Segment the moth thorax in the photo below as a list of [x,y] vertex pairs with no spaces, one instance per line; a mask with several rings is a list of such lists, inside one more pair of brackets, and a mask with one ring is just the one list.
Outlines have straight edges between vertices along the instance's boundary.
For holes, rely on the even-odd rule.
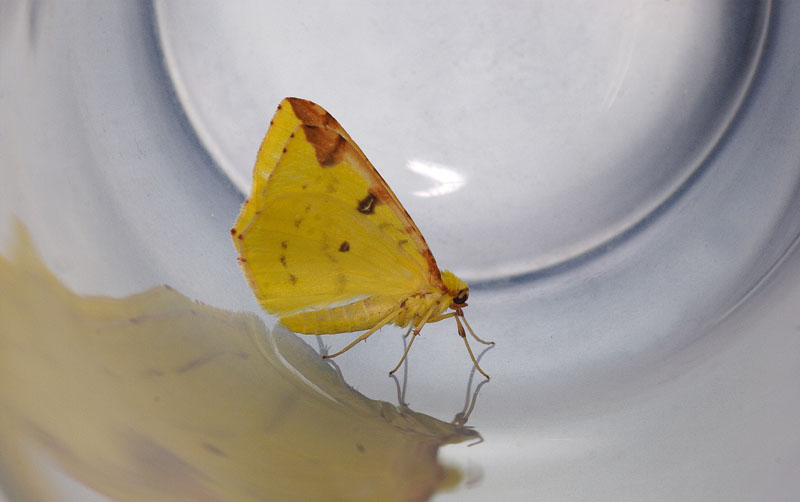
[[420,322],[422,318],[434,305],[438,305],[438,308],[433,308],[430,316],[435,316],[440,314],[446,309],[449,304],[441,294],[432,293],[423,293],[407,297],[402,304],[402,310],[399,317],[394,323],[401,327],[404,327],[411,323],[415,325]]

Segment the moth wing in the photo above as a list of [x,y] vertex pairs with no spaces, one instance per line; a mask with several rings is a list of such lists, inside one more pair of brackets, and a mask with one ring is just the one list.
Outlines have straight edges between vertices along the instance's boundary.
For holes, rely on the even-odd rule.
[[294,332],[310,334],[336,333],[365,330],[375,327],[388,315],[397,309],[404,297],[392,296],[373,296],[341,306],[318,310],[308,310],[282,316],[280,320],[286,327]]
[[[242,211],[233,232],[243,269],[261,304],[268,312],[283,316],[304,310],[331,308],[375,296],[394,298],[397,303],[410,294],[433,285],[441,287],[441,276],[432,255],[418,229],[389,188],[362,153],[347,136],[330,127],[300,124],[290,133],[277,162],[258,192],[256,185],[248,206]],[[269,132],[264,143],[275,141]],[[271,145],[266,145],[261,152],[274,150]]]
[[288,97],[279,104],[270,124],[268,131],[259,148],[253,174],[251,196],[244,204],[234,228],[240,228],[243,223],[253,219],[254,206],[249,203],[250,199],[259,197],[264,191],[270,175],[278,163],[283,153],[283,149],[290,136],[299,125],[303,124],[331,129],[351,141],[348,135],[337,121],[320,106],[310,101],[298,98]]

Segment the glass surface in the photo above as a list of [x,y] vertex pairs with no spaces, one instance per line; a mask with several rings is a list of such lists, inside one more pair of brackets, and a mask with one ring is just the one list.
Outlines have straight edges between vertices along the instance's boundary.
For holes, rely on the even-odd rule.
[[[795,245],[800,231],[800,59],[800,4],[792,2],[575,1],[442,5],[419,2],[326,3],[162,2],[0,2],[0,236],[10,243],[14,215],[26,225],[47,267],[76,294],[124,296],[163,284],[216,308],[257,313],[271,326],[274,319],[262,313],[239,269],[228,233],[248,189],[253,160],[275,107],[285,95],[313,99],[335,116],[383,175],[426,237],[439,263],[471,282],[469,320],[480,336],[498,342],[480,361],[493,380],[482,386],[469,422],[485,440],[476,446],[445,445],[439,456],[466,474],[456,491],[436,494],[434,500],[672,500],[795,499],[800,493],[798,445],[800,354],[800,253]],[[410,353],[405,399],[417,411],[448,422],[462,409],[471,365],[453,324],[428,325]],[[397,403],[395,382],[385,376],[404,350],[400,329],[388,328],[336,360],[347,383],[368,397]],[[356,336],[340,335],[322,340],[336,350]]]

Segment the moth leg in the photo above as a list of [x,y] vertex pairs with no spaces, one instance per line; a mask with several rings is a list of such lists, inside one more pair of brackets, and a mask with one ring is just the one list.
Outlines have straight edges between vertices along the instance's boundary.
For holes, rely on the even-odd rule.
[[457,315],[455,312],[450,312],[450,313],[438,315],[433,317],[428,320],[428,323],[431,323],[440,321],[454,316]]
[[479,342],[486,345],[494,345],[494,341],[485,341],[476,335],[474,331],[468,323],[464,315],[462,310],[459,310],[455,312],[450,312],[446,314],[442,314],[434,317],[428,320],[429,323],[436,322],[452,317],[460,316],[464,323],[467,327],[471,335]]
[[405,350],[400,360],[396,366],[389,373],[389,375],[393,375],[399,368],[405,359],[414,341],[418,334],[419,333],[415,330],[408,345]]
[[456,316],[457,323],[459,321],[458,317],[462,317],[461,318],[467,327],[471,335],[479,342],[486,345],[493,345],[496,343],[492,341],[485,341],[478,337],[473,330],[467,321],[464,315],[462,310],[459,310],[453,314]]
[[463,316],[464,315],[460,316],[456,315],[455,317],[457,324],[459,337],[460,335],[464,341],[469,354],[477,370],[482,374],[488,379],[490,379],[489,375],[482,370],[476,360],[466,337],[466,334],[462,325],[459,318]]
[[405,359],[415,339],[419,334],[422,328],[428,321],[431,316],[433,311],[437,306],[436,304],[433,304],[426,313],[421,320],[419,324],[414,330],[412,334],[412,337],[401,358],[397,365],[389,373],[390,375],[394,374],[399,368]]
[[408,336],[411,332],[414,327],[413,324],[411,325],[409,325],[409,329],[407,331],[403,336],[403,338],[407,338]]
[[398,317],[402,309],[398,308],[394,310],[382,320],[372,328],[360,336],[341,350],[334,354],[322,356],[325,359],[332,358],[342,354],[350,349],[361,341],[366,339],[386,324],[390,323],[397,317]]

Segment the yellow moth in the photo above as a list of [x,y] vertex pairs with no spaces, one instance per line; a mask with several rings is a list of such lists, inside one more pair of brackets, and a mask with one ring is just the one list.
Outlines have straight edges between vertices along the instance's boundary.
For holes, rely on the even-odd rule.
[[477,369],[488,378],[479,366],[469,345],[463,325],[478,342],[490,344],[477,336],[464,318],[463,308],[467,306],[468,285],[449,271],[441,271],[419,230],[387,184],[337,121],[319,105],[303,99],[286,98],[279,105],[257,155],[250,198],[246,200],[231,232],[243,271],[262,307],[293,332],[308,334],[328,334],[368,330],[342,350],[326,357],[339,356],[389,323],[408,328],[413,335],[399,363],[390,373],[398,369],[424,325],[452,317]]

